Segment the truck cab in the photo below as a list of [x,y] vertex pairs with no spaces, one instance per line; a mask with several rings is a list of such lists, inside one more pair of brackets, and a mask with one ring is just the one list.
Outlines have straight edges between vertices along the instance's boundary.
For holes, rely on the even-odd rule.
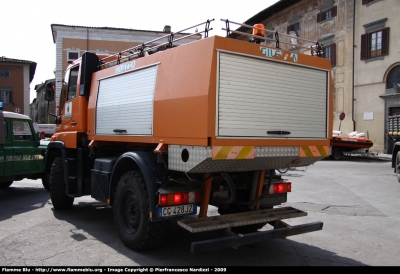
[[48,177],[44,172],[44,156],[47,146],[44,144],[40,144],[40,140],[35,131],[31,120],[28,116],[2,110],[2,106],[0,104],[0,124],[4,125],[0,127],[0,188],[7,188],[15,181],[26,179],[42,179],[42,183],[46,190],[49,190]]

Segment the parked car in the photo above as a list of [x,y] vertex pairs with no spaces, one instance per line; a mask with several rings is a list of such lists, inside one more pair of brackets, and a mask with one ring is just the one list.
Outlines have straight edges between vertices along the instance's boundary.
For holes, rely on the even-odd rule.
[[49,176],[45,173],[44,164],[44,154],[45,154],[48,142],[41,142],[40,137],[36,133],[32,121],[28,116],[2,110],[2,104],[0,101],[0,125],[3,124],[3,127],[0,126],[0,188],[7,188],[15,181],[26,179],[42,179],[42,183],[45,189],[49,191]]

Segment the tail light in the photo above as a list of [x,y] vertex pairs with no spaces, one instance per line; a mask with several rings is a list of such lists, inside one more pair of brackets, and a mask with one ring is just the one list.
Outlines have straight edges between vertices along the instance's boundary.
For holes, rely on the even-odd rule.
[[271,186],[269,190],[269,194],[281,194],[289,192],[291,192],[291,183],[289,182],[285,182],[287,183],[277,183]]
[[159,194],[159,205],[162,206],[167,206],[178,205],[194,203],[200,202],[200,192],[198,191],[195,191],[191,192],[180,192],[164,194]]

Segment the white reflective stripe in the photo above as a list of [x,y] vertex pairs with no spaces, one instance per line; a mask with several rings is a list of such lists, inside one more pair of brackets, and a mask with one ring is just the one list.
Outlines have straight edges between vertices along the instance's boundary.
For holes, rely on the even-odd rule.
[[20,161],[40,160],[43,160],[44,157],[41,155],[19,155],[15,156],[6,156],[4,159],[4,156],[1,156],[0,158],[0,162]]

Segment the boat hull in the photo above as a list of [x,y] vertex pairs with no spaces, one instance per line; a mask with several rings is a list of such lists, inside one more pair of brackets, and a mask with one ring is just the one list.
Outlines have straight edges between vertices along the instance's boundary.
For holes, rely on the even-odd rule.
[[368,149],[373,146],[373,142],[369,139],[365,138],[353,138],[341,136],[333,136],[332,143],[332,147],[340,148],[340,149],[344,151],[348,151],[360,149]]

